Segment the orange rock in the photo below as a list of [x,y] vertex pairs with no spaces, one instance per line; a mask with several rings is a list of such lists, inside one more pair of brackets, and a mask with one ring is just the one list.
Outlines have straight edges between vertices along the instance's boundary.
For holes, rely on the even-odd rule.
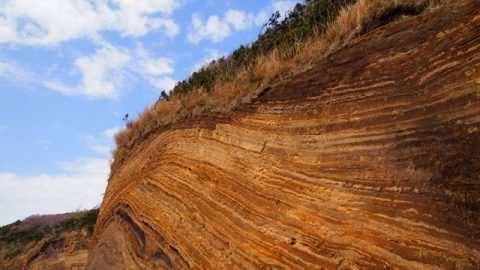
[[87,269],[429,269],[480,269],[480,178],[480,133],[480,101],[478,83],[480,76],[480,5],[478,0],[441,8],[383,26],[358,38],[355,43],[336,52],[310,70],[274,84],[256,100],[221,116],[208,115],[179,122],[153,135],[137,146],[120,167],[112,172],[95,231],[94,246],[89,255]]

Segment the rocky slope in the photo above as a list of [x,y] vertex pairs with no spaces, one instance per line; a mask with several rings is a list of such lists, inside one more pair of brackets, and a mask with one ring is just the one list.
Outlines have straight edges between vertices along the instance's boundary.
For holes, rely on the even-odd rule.
[[480,1],[464,1],[416,16],[401,19],[364,34],[352,44],[332,54],[308,71],[274,83],[263,91],[255,101],[224,115],[208,115],[175,123],[147,138],[112,173],[96,227],[93,247],[88,258],[87,269],[436,269],[480,269]]
[[91,242],[91,237],[84,233],[80,232],[76,232],[74,233],[64,233],[59,237],[52,239],[47,239],[43,240],[36,251],[30,255],[23,269],[30,270],[81,270],[85,269],[85,265],[88,257],[88,252]]
[[94,225],[98,214],[98,209],[92,209],[92,210],[54,215],[33,216],[22,221],[18,221],[0,228],[0,269],[5,270],[15,270],[19,269],[30,270],[76,270],[85,269],[85,265],[88,257],[88,251],[92,243],[92,237]]

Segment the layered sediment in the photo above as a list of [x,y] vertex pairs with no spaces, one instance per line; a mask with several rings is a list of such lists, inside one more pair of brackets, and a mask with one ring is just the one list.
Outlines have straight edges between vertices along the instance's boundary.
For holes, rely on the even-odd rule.
[[88,256],[89,240],[92,240],[87,235],[76,232],[71,233],[64,233],[60,238],[45,240],[40,242],[35,252],[31,254],[26,263],[24,269],[29,270],[84,270]]
[[29,243],[24,247],[24,251],[20,251],[14,257],[8,254],[15,250],[16,245],[4,246],[0,247],[0,269],[5,270],[84,270],[87,262],[89,249],[92,237],[84,232],[80,231],[69,231],[61,233],[57,236],[46,236],[37,242],[33,241]]
[[222,115],[210,114],[172,124],[143,140],[111,175],[95,231],[94,245],[89,254],[87,269],[387,269],[479,269],[480,262],[480,1],[466,1],[402,19],[370,31],[302,73],[274,82],[254,101]]

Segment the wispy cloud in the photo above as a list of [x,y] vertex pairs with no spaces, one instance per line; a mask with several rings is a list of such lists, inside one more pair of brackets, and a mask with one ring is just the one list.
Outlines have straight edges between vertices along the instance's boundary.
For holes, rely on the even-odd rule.
[[191,28],[186,38],[192,43],[197,44],[202,41],[207,40],[217,43],[228,37],[235,31],[242,31],[250,29],[255,26],[260,26],[265,23],[272,12],[279,11],[282,18],[290,11],[292,10],[299,1],[291,0],[287,0],[283,1],[275,1],[270,5],[256,13],[247,12],[240,10],[231,9],[225,12],[222,16],[218,15],[212,15],[205,19],[200,14],[196,13],[192,15]]
[[140,71],[145,74],[155,76],[168,74],[172,74],[174,70],[172,66],[173,62],[175,62],[171,59],[162,57],[160,58],[148,58],[144,60],[146,61],[141,61],[138,63],[140,68]]
[[229,36],[231,31],[229,24],[225,21],[221,19],[217,16],[210,16],[205,20],[198,14],[193,14],[192,17],[192,30],[189,32],[187,37],[189,41],[196,44],[203,40],[208,39],[214,42],[219,42]]
[[116,126],[111,128],[107,129],[100,133],[95,135],[87,135],[83,137],[84,142],[86,143],[88,147],[98,154],[100,154],[107,158],[110,157],[112,151],[114,146],[114,138],[116,134],[122,130],[122,127]]
[[43,81],[45,86],[66,95],[85,95],[92,99],[105,98],[113,99],[117,98],[122,87],[122,83],[124,79],[123,69],[130,60],[131,56],[127,51],[116,48],[112,46],[98,48],[93,55],[82,56],[76,59],[74,63],[75,67],[79,70],[82,75],[80,84],[76,86],[68,86],[58,80]]
[[4,0],[0,6],[0,43],[16,43],[32,45],[53,45],[70,40],[82,38],[91,38],[105,30],[119,32],[123,36],[140,37],[154,30],[162,29],[167,36],[174,37],[180,32],[179,26],[170,17],[170,13],[181,5],[183,1],[171,0],[156,1],[152,0],[141,0],[137,1],[123,0],[88,1],[64,0],[44,0],[40,1],[20,0]]
[[105,189],[109,172],[109,164],[107,159],[86,159],[69,162],[59,162],[58,166],[63,172],[59,174],[23,175],[12,173],[0,172],[0,213],[0,225],[8,224],[18,219],[24,218],[32,214],[38,214],[59,213],[94,207],[101,203],[102,195]]
[[[13,47],[18,44],[30,46],[40,46],[55,47],[67,41],[82,39],[90,39],[97,48],[93,53],[80,55],[72,62],[71,75],[72,79],[50,74],[34,74],[14,61],[0,60],[0,76],[10,81],[25,82],[43,86],[67,96],[85,96],[92,100],[103,99],[118,99],[123,91],[127,86],[126,77],[144,76],[155,87],[161,89],[171,86],[174,79],[170,76],[174,71],[173,67],[174,61],[170,58],[136,54],[137,50],[133,51],[122,48],[117,44],[113,46],[107,39],[106,32],[115,32],[124,38],[136,39],[151,33],[161,33],[170,38],[177,36],[181,31],[179,26],[172,17],[172,12],[182,6],[186,0],[140,0],[136,1],[126,0],[77,1],[73,0],[49,0],[39,1],[17,0],[0,1],[0,44],[5,43]],[[72,78],[79,74],[79,78]]]
[[115,127],[114,127],[107,129],[101,133],[108,139],[111,140],[113,140],[116,134],[122,130],[123,129],[117,126]]
[[169,90],[176,81],[169,76],[174,72],[174,60],[166,57],[154,57],[139,43],[135,50],[129,50],[119,47],[115,47],[102,39],[101,43],[102,47],[96,50],[93,54],[80,56],[74,62],[75,69],[81,76],[79,83],[75,85],[69,85],[59,79],[42,80],[44,86],[68,96],[85,96],[93,100],[105,98],[106,99],[118,99],[122,92],[126,87],[126,76],[138,76],[143,77],[154,86],[161,90]]
[[11,81],[23,82],[27,82],[31,81],[35,78],[34,77],[30,71],[26,68],[13,61],[8,60],[4,59],[0,59],[0,77],[2,77]]
[[175,62],[173,59],[166,57],[153,57],[148,50],[144,47],[142,43],[138,43],[134,52],[134,54],[137,62],[132,65],[135,69],[135,71],[144,77],[150,84],[156,88],[161,91],[167,91],[173,88],[177,81],[169,76],[174,73],[174,66]]
[[252,28],[255,25],[261,25],[267,18],[267,13],[263,11],[256,14],[252,13],[248,13],[238,10],[228,10],[223,16],[213,15],[204,20],[199,14],[192,14],[192,27],[187,36],[188,40],[193,43],[196,44],[204,40],[210,40],[213,42],[217,43],[228,37],[234,31],[240,31]]
[[149,83],[161,91],[169,91],[173,89],[177,82],[178,81],[174,79],[169,77],[164,77],[162,78],[151,78],[149,79]]

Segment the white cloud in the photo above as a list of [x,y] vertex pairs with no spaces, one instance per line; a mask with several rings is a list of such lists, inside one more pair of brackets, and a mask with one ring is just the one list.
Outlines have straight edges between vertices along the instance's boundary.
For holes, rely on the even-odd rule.
[[193,29],[189,32],[187,37],[189,41],[196,44],[205,39],[210,39],[214,42],[218,42],[224,39],[230,35],[230,28],[229,23],[224,20],[222,20],[217,16],[210,16],[205,22],[198,13],[197,14],[192,15],[192,25]]
[[116,134],[122,130],[123,129],[118,126],[117,126],[107,129],[101,133],[106,137],[106,138],[113,141],[114,138]]
[[161,90],[170,90],[166,88],[175,84],[175,80],[167,76],[174,72],[174,60],[166,57],[154,57],[150,55],[149,51],[145,49],[141,43],[138,43],[136,48],[132,51],[115,47],[103,40],[97,41],[103,46],[95,51],[92,55],[86,55],[78,57],[74,62],[75,69],[81,74],[81,78],[78,84],[73,86],[68,85],[57,79],[43,80],[42,83],[47,87],[63,94],[71,96],[76,95],[82,95],[92,99],[99,99],[101,98],[114,99],[118,98],[120,94],[125,87],[124,83],[126,75],[131,75],[136,74],[142,76],[154,86]]
[[79,209],[91,208],[101,203],[102,195],[106,187],[109,171],[109,163],[107,159],[87,159],[71,162],[60,162],[59,167],[63,173],[48,175],[49,174],[33,175],[20,175],[13,173],[5,173],[0,172],[0,214],[0,225],[11,223],[18,219],[22,219],[33,214],[53,214],[72,211]]
[[0,124],[0,131],[6,130],[8,126],[6,125]]
[[256,25],[257,26],[261,25],[268,19],[266,12],[262,11],[257,14],[250,13],[246,13],[242,11],[234,10],[228,10],[225,14],[225,21],[229,23],[236,31],[239,31],[251,28]]
[[161,78],[152,78],[149,80],[150,84],[154,86],[158,89],[162,91],[167,91],[167,92],[173,89],[177,82],[175,79],[168,77],[163,77]]
[[174,69],[173,66],[175,62],[173,59],[165,57],[156,58],[150,55],[149,51],[145,49],[142,43],[138,43],[134,52],[136,59],[135,70],[143,76],[153,86],[159,90],[170,91],[175,85],[177,80],[165,75],[170,75],[174,73]]
[[216,43],[221,41],[229,36],[232,31],[241,31],[250,29],[254,26],[260,26],[267,20],[268,16],[264,9],[256,14],[252,13],[247,13],[243,11],[230,9],[224,14],[222,18],[216,15],[209,16],[205,21],[199,14],[192,14],[192,28],[187,35],[187,39],[191,42],[196,44],[203,40],[209,39]]
[[109,30],[118,32],[123,36],[130,36],[137,37],[142,36],[154,30],[163,29],[168,37],[173,37],[179,33],[179,27],[168,15],[181,5],[183,1],[171,0],[140,0],[136,1],[128,0],[44,0],[40,1],[20,0],[2,0],[0,4],[0,43],[17,43],[33,45],[54,45],[68,40],[94,36],[103,31]]
[[94,55],[90,56],[83,56],[76,59],[74,64],[83,73],[82,85],[80,89],[80,93],[94,97],[113,97],[117,96],[118,88],[123,78],[121,73],[122,69],[130,60],[130,56],[128,53],[112,47],[108,49],[104,47],[96,51]]
[[117,13],[117,21],[121,27],[115,27],[120,32],[127,36],[140,36],[144,35],[153,29],[156,29],[163,26],[167,31],[167,35],[172,37],[179,33],[179,26],[170,19],[150,17],[145,15],[153,14],[158,12],[171,13],[175,8],[179,6],[179,2],[174,0],[164,0],[160,1],[152,0],[135,1],[129,0],[114,0],[112,1],[118,5],[119,9]]
[[225,15],[225,20],[235,28],[235,30],[242,30],[246,28],[247,28],[247,24],[245,12],[240,11],[236,10],[229,10]]
[[224,52],[222,52],[216,49],[206,49],[205,51],[204,49],[205,55],[201,62],[195,65],[191,68],[192,73],[193,72],[198,70],[204,66],[209,64],[211,61],[216,60],[226,55],[226,53]]
[[182,3],[182,1],[176,0],[134,0],[136,1],[128,0],[113,0],[112,2],[118,5],[119,9],[123,12],[129,12],[133,14],[151,14],[159,12],[166,13],[170,13]]
[[0,59],[0,77],[15,81],[19,81],[24,82],[31,81],[33,77],[31,73],[25,68],[11,61],[3,60]]
[[151,25],[154,28],[158,28],[163,27],[165,31],[165,33],[168,37],[172,38],[179,34],[180,32],[180,27],[171,19],[165,18],[162,18],[158,19],[152,20]]
[[81,82],[75,87],[68,86],[58,80],[44,81],[45,86],[66,95],[83,95],[93,99],[106,98],[114,99],[117,98],[123,86],[122,83],[124,79],[124,67],[131,59],[129,52],[109,46],[97,49],[93,55],[87,56],[82,56],[76,59],[74,63],[75,67],[81,72],[82,76]]
[[146,74],[155,76],[167,74],[171,74],[175,71],[174,70],[172,66],[174,61],[172,59],[166,58],[148,58],[144,60],[139,62],[139,65],[142,72]]

